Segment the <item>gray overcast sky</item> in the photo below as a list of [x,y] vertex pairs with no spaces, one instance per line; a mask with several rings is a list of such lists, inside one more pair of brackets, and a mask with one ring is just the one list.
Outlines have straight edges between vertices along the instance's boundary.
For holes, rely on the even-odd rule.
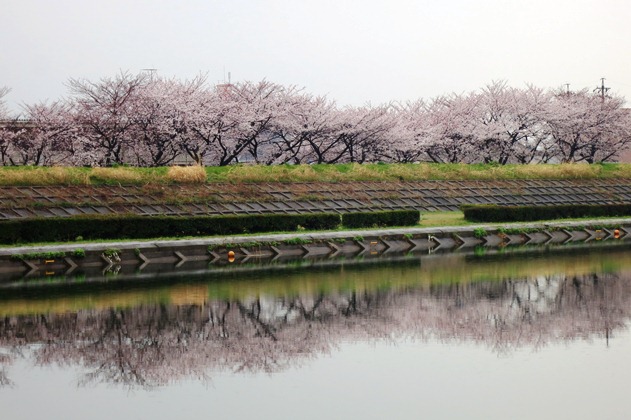
[[145,68],[157,68],[161,75],[186,79],[205,72],[213,83],[224,79],[224,69],[231,72],[233,81],[266,79],[278,83],[303,87],[312,94],[326,94],[343,106],[432,97],[446,93],[476,90],[492,80],[507,80],[511,85],[522,87],[528,82],[542,87],[558,87],[569,82],[574,89],[597,87],[600,77],[607,77],[606,86],[631,101],[631,3],[626,0],[335,0],[107,0],[0,0],[0,85],[13,89],[7,98],[10,107],[17,111],[19,104],[58,99],[67,94],[65,83],[70,77],[95,80],[125,70],[136,73]]

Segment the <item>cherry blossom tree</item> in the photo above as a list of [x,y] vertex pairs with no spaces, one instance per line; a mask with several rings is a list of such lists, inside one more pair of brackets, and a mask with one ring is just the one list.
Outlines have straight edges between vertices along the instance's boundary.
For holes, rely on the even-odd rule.
[[515,92],[514,111],[514,120],[513,125],[508,127],[507,138],[516,140],[513,150],[513,161],[520,164],[539,163],[549,163],[554,157],[554,148],[550,140],[549,129],[545,116],[546,110],[550,105],[552,94],[542,89],[528,84],[526,89]]
[[389,132],[389,144],[382,152],[385,159],[392,162],[403,163],[410,163],[425,160],[426,156],[424,148],[429,142],[428,138],[430,130],[429,121],[429,114],[427,105],[423,99],[403,104],[394,104],[392,108],[393,116],[395,123]]
[[376,107],[367,106],[361,107],[350,107],[340,110],[336,108],[334,103],[328,101],[324,98],[316,98],[297,109],[290,118],[289,123],[280,127],[278,136],[283,140],[283,144],[294,142],[292,148],[291,158],[298,162],[323,163],[356,162],[360,163],[382,159],[389,140],[389,132],[396,124],[391,107],[387,105]]
[[272,125],[275,119],[285,107],[286,90],[283,86],[265,81],[257,83],[248,82],[217,86],[213,89],[207,90],[198,96],[194,113],[191,119],[191,129],[193,133],[193,140],[184,146],[184,150],[194,159],[212,165],[224,166],[245,161],[261,161],[271,139]]
[[338,127],[335,134],[338,141],[342,144],[346,161],[361,163],[379,161],[385,156],[385,150],[392,146],[389,143],[389,132],[396,126],[395,115],[390,105],[372,106],[367,105],[362,107],[349,107],[342,111],[341,123]]
[[602,97],[587,90],[582,90],[578,92],[565,92],[557,91],[547,111],[547,123],[550,128],[550,135],[555,147],[560,162],[578,162],[583,161],[590,163],[612,160],[622,151],[628,148],[631,143],[631,119],[628,112],[623,109],[624,99],[613,96]]
[[1,123],[4,124],[0,128],[0,163],[4,166],[13,165],[16,163],[12,158],[12,152],[13,144],[14,140],[21,130],[18,126],[17,121],[13,120],[5,120]]
[[227,141],[228,134],[239,121],[233,114],[231,97],[228,92],[231,85],[215,87],[211,89],[204,89],[196,96],[190,118],[190,128],[192,135],[187,143],[182,144],[183,151],[198,164],[219,165],[222,157],[221,146]]
[[332,130],[331,123],[336,111],[335,103],[330,101],[324,96],[314,97],[308,94],[297,93],[292,95],[287,95],[287,105],[284,112],[277,116],[270,129],[273,140],[269,145],[269,149],[265,163],[269,164],[298,163],[307,163],[318,160],[312,151],[313,147],[331,135]]
[[476,126],[478,122],[477,117],[477,97],[473,95],[453,95],[434,98],[428,105],[429,120],[428,124],[430,128],[422,146],[430,161],[438,163],[471,163],[479,161],[479,151],[475,139]]
[[291,107],[292,102],[297,92],[296,87],[286,87],[265,81],[254,84],[247,83],[236,85],[231,94],[237,101],[237,105],[241,119],[240,123],[235,125],[230,134],[236,146],[233,153],[241,148],[242,152],[235,155],[234,161],[251,160],[256,163],[270,164],[274,162],[279,154],[278,139],[273,128],[276,121],[285,117]]
[[206,80],[204,76],[200,76],[192,80],[182,82],[172,79],[168,80],[161,78],[152,79],[140,88],[135,98],[134,111],[132,117],[133,125],[130,131],[131,141],[131,147],[135,156],[134,163],[140,166],[164,166],[173,162],[182,152],[187,150],[193,136],[191,130],[191,118],[196,102],[196,97],[205,87]]
[[495,162],[500,164],[515,163],[529,163],[535,161],[541,162],[549,158],[545,142],[548,136],[545,130],[544,116],[545,108],[549,102],[549,95],[545,94],[543,90],[530,86],[526,90],[508,87],[505,81],[489,83],[480,93],[475,95],[477,99],[477,117],[480,123],[475,126],[475,133],[476,141],[482,161],[486,163]]
[[67,163],[74,153],[74,143],[76,136],[76,128],[73,122],[70,106],[67,102],[58,101],[51,104],[43,103],[24,106],[25,115],[29,126],[15,132],[12,141],[13,159],[15,164],[24,165],[53,165]]
[[318,97],[309,102],[301,109],[297,109],[286,129],[286,133],[280,134],[284,137],[295,139],[299,148],[296,155],[299,163],[333,163],[342,159],[345,152],[344,146],[339,140],[338,132],[343,120],[343,113],[339,110],[334,102],[328,100],[324,97]]
[[82,79],[70,79],[68,85],[73,96],[73,104],[75,111],[76,123],[81,130],[81,137],[84,143],[82,149],[86,154],[86,160],[93,159],[93,164],[108,166],[125,163],[125,154],[128,150],[131,141],[130,132],[134,124],[135,102],[138,92],[148,81],[147,75],[142,74],[136,75],[122,72],[116,76],[103,78],[98,83]]

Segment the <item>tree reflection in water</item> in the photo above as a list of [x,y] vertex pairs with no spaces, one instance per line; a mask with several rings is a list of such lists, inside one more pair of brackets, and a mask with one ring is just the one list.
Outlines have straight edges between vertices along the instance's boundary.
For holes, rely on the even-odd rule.
[[86,371],[79,384],[109,383],[146,387],[162,385],[185,378],[207,379],[210,371],[228,370],[239,372],[277,372],[332,350],[341,342],[406,338],[452,342],[477,342],[501,354],[525,346],[537,348],[553,342],[602,337],[608,341],[616,331],[624,328],[630,314],[631,283],[628,274],[591,274],[579,276],[543,276],[533,279],[423,286],[387,290],[305,294],[292,296],[260,296],[249,299],[208,301],[200,305],[183,305],[145,304],[129,308],[100,310],[92,309],[69,313],[21,316],[6,316],[0,326],[0,387],[13,385],[6,368],[18,357],[31,358],[39,365],[79,366]]

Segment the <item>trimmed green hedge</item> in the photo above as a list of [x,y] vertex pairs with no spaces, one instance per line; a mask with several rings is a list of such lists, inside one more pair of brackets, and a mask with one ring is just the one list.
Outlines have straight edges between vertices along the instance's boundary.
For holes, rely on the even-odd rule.
[[577,205],[524,206],[471,205],[465,205],[461,206],[465,219],[469,221],[480,222],[511,222],[562,219],[567,218],[631,216],[631,204],[586,205]]
[[342,226],[350,228],[388,227],[391,226],[412,226],[418,224],[420,220],[420,212],[416,210],[397,210],[393,211],[366,212],[354,213],[346,213],[342,215]]
[[297,231],[299,226],[311,230],[337,229],[341,223],[339,214],[320,213],[300,215],[280,214],[181,217],[173,216],[139,216],[135,215],[119,216],[83,216],[68,218],[41,218],[4,220],[0,221],[0,243],[7,244],[35,242],[66,241],[73,241],[80,237],[86,240],[101,239],[136,239],[181,236],[220,235],[280,231]]
[[114,216],[92,215],[58,218],[37,218],[0,220],[0,243],[5,244],[40,242],[61,242],[74,241],[80,237],[85,240],[108,239],[140,239],[164,237],[226,235],[280,231],[286,232],[297,231],[299,227],[309,230],[324,230],[337,229],[342,221],[343,225],[352,228],[382,226],[407,226],[417,224],[420,219],[419,211],[383,211],[368,213],[350,213],[341,215],[328,213],[304,214],[300,215],[288,214],[235,215],[219,216],[148,216],[128,215]]

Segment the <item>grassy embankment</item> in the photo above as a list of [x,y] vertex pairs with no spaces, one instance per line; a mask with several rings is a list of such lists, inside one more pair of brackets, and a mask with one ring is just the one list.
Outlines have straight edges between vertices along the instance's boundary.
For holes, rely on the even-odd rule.
[[124,166],[108,168],[62,167],[0,167],[0,185],[6,186],[43,185],[110,185],[181,184],[265,182],[341,182],[364,181],[411,181],[434,180],[500,180],[523,179],[596,179],[631,178],[631,164],[603,164],[513,165],[497,166],[499,165],[435,164],[425,163],[421,164],[349,164],[327,165],[281,165],[271,166],[249,165],[238,165],[223,167],[201,167],[197,166],[183,167],[138,168]]

